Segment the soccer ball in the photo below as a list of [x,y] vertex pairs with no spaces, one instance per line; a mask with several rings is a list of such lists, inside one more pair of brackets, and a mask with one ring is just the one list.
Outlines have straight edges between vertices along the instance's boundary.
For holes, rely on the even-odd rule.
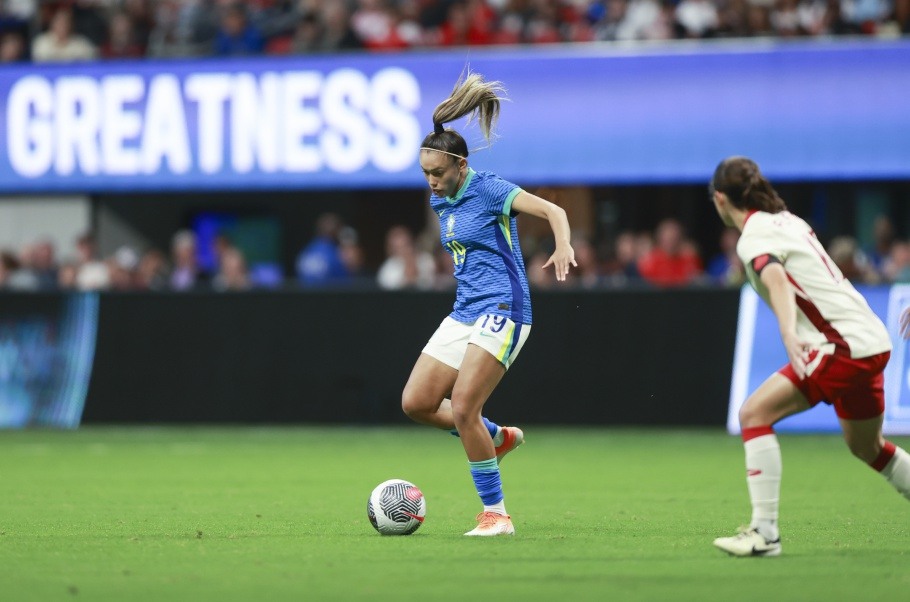
[[367,508],[368,517],[373,527],[382,535],[409,535],[416,531],[423,522],[426,512],[426,501],[420,489],[410,482],[400,479],[390,479],[379,484],[372,492],[369,498]]

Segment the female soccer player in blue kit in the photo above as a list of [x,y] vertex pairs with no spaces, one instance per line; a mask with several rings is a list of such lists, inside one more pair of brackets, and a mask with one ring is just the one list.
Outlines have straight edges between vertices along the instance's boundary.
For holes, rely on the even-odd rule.
[[575,260],[565,210],[522,189],[490,172],[476,172],[467,165],[468,150],[465,138],[443,124],[470,114],[476,116],[487,141],[498,116],[503,90],[499,82],[486,82],[480,75],[468,73],[456,86],[450,97],[436,107],[433,114],[434,130],[422,141],[419,162],[432,193],[429,201],[439,219],[441,242],[453,259],[457,289],[454,308],[431,337],[417,361],[402,394],[402,408],[409,417],[418,422],[457,432],[466,452],[475,485],[484,507],[477,517],[479,524],[467,536],[514,535],[514,527],[505,507],[498,461],[523,442],[523,432],[516,427],[499,427],[481,415],[483,406],[521,349],[528,336],[532,322],[530,296],[514,215],[522,212],[548,220],[555,237],[555,251],[543,267],[553,266],[557,280],[564,281]]

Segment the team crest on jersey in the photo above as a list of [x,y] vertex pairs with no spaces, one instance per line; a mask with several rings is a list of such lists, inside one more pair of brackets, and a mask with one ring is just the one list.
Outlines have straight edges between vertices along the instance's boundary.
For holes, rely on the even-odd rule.
[[456,234],[454,232],[455,222],[455,216],[451,213],[448,218],[447,223],[446,237],[452,237]]

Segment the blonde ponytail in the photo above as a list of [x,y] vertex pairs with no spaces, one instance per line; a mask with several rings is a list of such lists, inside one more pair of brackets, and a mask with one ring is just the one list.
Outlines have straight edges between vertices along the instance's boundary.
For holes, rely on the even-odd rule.
[[497,81],[486,82],[480,74],[467,72],[464,78],[459,80],[449,97],[438,105],[433,112],[434,133],[438,133],[440,128],[445,124],[464,116],[470,114],[472,119],[476,118],[478,122],[485,140],[489,143],[493,135],[493,131],[500,112],[500,102],[505,99],[505,90],[501,83]]

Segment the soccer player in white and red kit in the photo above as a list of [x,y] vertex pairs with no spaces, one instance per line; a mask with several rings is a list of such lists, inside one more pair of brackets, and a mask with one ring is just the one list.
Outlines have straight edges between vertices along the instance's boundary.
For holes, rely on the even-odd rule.
[[752,286],[775,313],[789,362],[748,397],[739,413],[745,452],[748,488],[752,504],[751,526],[734,536],[714,539],[714,545],[733,556],[775,556],[781,554],[778,517],[782,454],[772,425],[786,417],[809,409],[821,401],[833,405],[850,451],[880,474],[902,494],[910,500],[910,454],[883,438],[883,371],[890,357],[891,341],[885,326],[836,266],[805,221],[790,212],[753,160],[743,157],[731,157],[719,163],[710,185],[711,197],[722,222],[742,232],[736,249]]

